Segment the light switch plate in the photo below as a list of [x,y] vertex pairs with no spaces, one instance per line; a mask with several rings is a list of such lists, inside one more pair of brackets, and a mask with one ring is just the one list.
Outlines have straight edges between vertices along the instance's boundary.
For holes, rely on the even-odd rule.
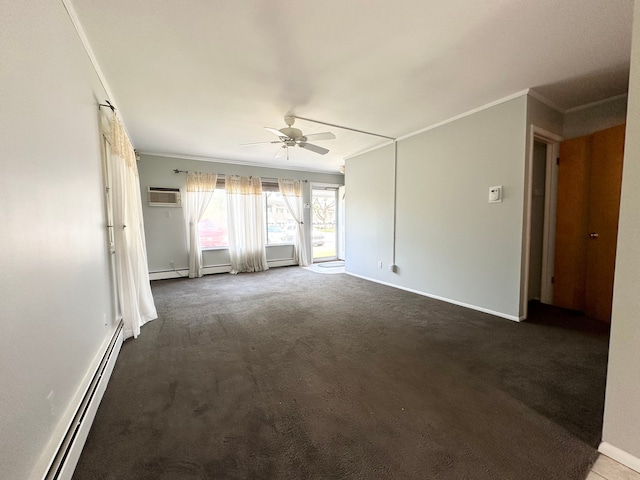
[[489,203],[495,203],[502,202],[503,194],[502,196],[502,191],[503,187],[501,186],[494,186],[489,188]]

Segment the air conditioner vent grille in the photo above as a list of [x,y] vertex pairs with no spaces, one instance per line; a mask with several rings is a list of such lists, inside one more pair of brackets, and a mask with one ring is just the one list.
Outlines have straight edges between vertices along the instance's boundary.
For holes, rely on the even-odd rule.
[[148,206],[173,207],[181,207],[181,196],[179,188],[167,187],[148,187]]

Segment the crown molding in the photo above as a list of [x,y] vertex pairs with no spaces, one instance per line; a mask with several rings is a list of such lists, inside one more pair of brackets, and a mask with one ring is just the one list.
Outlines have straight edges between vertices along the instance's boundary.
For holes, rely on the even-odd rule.
[[[402,136],[398,137],[396,141],[403,140],[420,134],[477,113],[520,97],[528,95],[531,93],[531,89],[525,89],[481,106],[465,112],[429,126]],[[394,142],[388,142],[345,157],[345,160],[374,151],[389,145]]]
[[563,113],[572,113],[601,105],[618,100],[623,98],[627,98],[629,94],[625,93],[623,94],[617,95],[609,98],[593,102],[583,105],[568,109]]
[[544,104],[562,114],[566,114],[566,110],[556,104],[536,91],[535,89],[528,89],[528,95]]
[[254,167],[280,170],[284,170],[304,172],[331,175],[343,175],[338,171],[331,171],[308,168],[296,166],[285,166],[239,160],[207,157],[201,156],[178,154],[147,151],[136,151],[136,153],[143,155],[179,159],[199,161],[212,163],[216,163]]

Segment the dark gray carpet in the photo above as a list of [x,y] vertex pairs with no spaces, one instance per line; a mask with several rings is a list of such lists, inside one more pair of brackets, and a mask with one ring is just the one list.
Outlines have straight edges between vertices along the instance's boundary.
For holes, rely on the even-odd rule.
[[540,306],[533,316],[538,320],[520,324],[345,275],[320,275],[294,266],[260,273],[159,281],[152,284],[160,318],[144,327],[140,338],[125,342],[73,479],[446,479],[583,480],[596,456],[601,430],[608,342],[607,329],[574,314]]

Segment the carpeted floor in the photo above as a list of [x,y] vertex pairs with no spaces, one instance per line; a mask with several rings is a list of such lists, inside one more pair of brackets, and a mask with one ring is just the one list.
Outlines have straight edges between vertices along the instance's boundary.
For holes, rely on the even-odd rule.
[[152,284],[160,318],[145,326],[139,339],[125,342],[73,479],[445,479],[584,480],[601,435],[608,339],[606,328],[574,314],[538,305],[533,315],[536,320],[520,324],[345,275],[320,275],[295,266],[258,273],[157,281]]

